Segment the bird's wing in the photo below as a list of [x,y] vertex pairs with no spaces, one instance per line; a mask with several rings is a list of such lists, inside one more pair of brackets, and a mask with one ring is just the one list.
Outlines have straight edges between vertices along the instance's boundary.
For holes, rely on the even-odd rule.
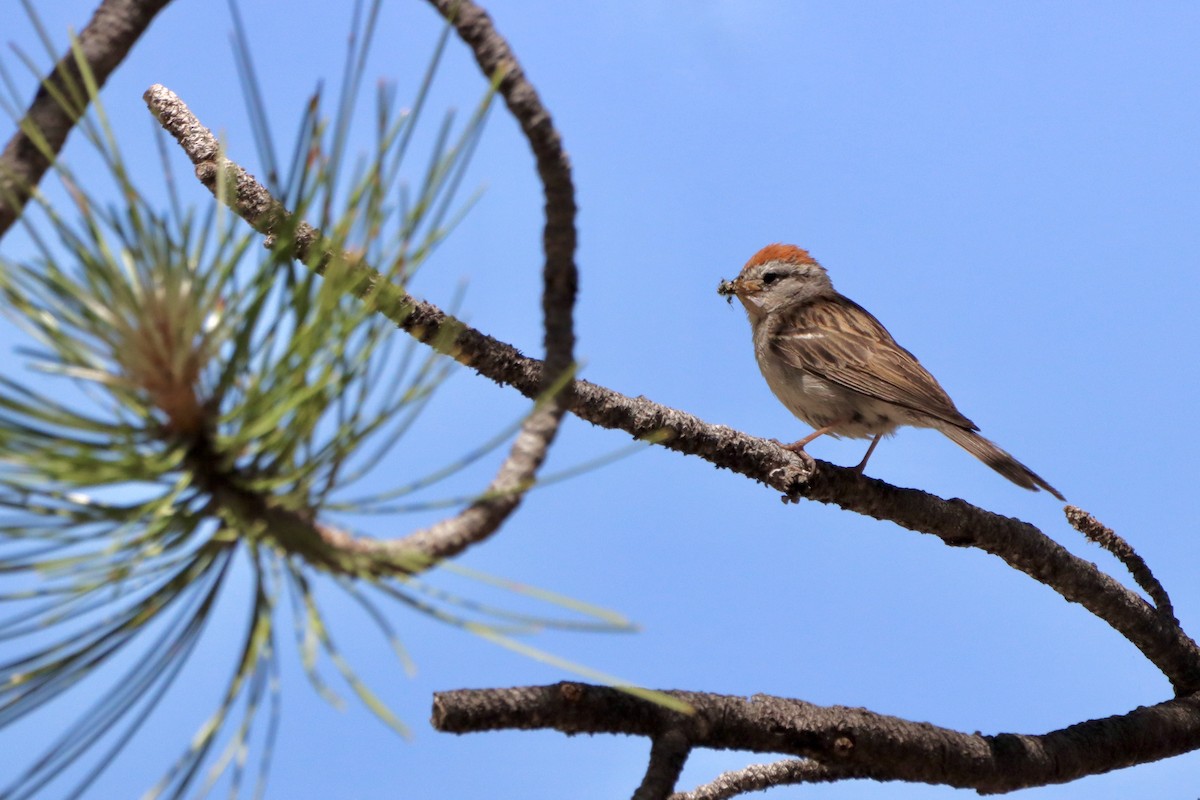
[[887,402],[902,406],[970,430],[978,430],[977,426],[959,412],[950,398],[930,373],[924,369],[913,355],[896,343],[884,326],[862,307],[847,298],[839,296],[824,297],[802,305],[781,316],[771,338],[773,350],[790,365],[816,375],[830,382]]

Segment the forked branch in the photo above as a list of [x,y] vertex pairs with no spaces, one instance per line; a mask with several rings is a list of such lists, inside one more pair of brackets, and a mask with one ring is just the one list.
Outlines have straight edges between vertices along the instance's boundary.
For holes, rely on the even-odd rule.
[[1072,781],[1085,776],[1179,755],[1200,748],[1200,696],[1192,695],[1111,717],[1084,722],[1041,735],[965,733],[925,723],[912,722],[858,708],[818,706],[798,700],[758,694],[749,698],[681,691],[663,692],[691,705],[696,712],[688,716],[613,688],[568,682],[553,685],[480,690],[460,690],[435,694],[432,721],[437,730],[458,734],[506,729],[551,729],[567,733],[643,735],[655,741],[668,731],[675,737],[675,752],[686,746],[792,755],[810,760],[815,766],[793,770],[796,782],[860,777],[944,785],[991,793]]

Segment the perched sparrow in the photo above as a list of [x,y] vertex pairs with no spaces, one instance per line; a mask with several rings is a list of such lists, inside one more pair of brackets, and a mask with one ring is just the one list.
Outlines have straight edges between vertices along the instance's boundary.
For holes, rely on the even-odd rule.
[[792,245],[772,244],[755,253],[734,281],[721,281],[717,291],[731,300],[735,294],[748,312],[759,367],[773,393],[795,415],[815,429],[812,434],[786,447],[797,452],[822,434],[873,439],[857,470],[861,473],[881,437],[904,425],[936,429],[1017,485],[1036,491],[1040,487],[1063,501],[1063,496],[1043,479],[977,432],[979,428],[961,413],[931,374],[906,350],[897,344],[881,323],[859,305],[836,292],[826,272],[806,251]]

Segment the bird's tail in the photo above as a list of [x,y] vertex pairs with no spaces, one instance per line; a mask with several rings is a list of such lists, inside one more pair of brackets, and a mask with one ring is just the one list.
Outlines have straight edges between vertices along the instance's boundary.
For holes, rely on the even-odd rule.
[[1036,491],[1040,488],[1045,490],[1061,501],[1065,502],[1065,497],[1039,476],[1008,453],[989,440],[971,430],[947,424],[942,430],[949,438],[996,471],[1014,483],[1025,488]]

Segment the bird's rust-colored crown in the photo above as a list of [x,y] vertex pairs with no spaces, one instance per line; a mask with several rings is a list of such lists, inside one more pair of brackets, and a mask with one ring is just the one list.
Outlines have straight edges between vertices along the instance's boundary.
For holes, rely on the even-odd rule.
[[775,243],[766,246],[760,250],[745,264],[743,271],[767,262],[778,261],[797,263],[816,263],[812,256],[805,250],[794,245]]

